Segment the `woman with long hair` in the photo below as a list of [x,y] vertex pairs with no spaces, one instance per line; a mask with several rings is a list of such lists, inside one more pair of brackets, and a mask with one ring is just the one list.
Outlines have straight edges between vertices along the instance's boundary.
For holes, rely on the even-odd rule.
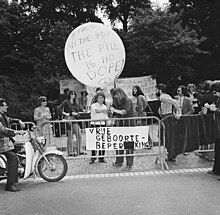
[[[76,156],[82,154],[80,151],[81,146],[82,142],[82,136],[79,124],[75,122],[73,123],[68,123],[67,126],[67,137],[68,135],[67,144],[67,148],[68,156]],[[58,112],[62,113],[63,116],[64,114],[64,119],[69,120],[73,120],[78,118],[79,114],[79,105],[76,98],[77,98],[77,96],[76,92],[71,90],[68,94],[68,99],[63,101],[57,108]],[[73,143],[73,134],[77,135],[76,136],[76,149],[74,148]]]
[[[134,117],[134,113],[132,100],[129,98],[127,96],[123,89],[119,88],[116,88],[114,92],[114,98],[115,98],[117,102],[116,102],[115,106],[110,108],[111,112],[113,113],[115,118],[125,118]],[[116,126],[133,126],[134,124],[134,120],[129,119],[125,119],[123,120],[119,120],[116,122]],[[124,157],[122,156],[118,156],[120,157],[116,157],[116,161],[113,164],[113,166],[121,166],[123,165]],[[133,156],[126,156],[126,167],[131,168],[133,164]],[[124,150],[116,150],[116,155],[120,155],[124,154]],[[126,154],[133,154],[133,149],[126,149]]]
[[132,94],[137,100],[136,106],[136,110],[138,114],[138,116],[147,116],[147,111],[150,112],[148,111],[152,112],[152,111],[148,103],[147,99],[144,95],[143,91],[141,90],[140,86],[136,85],[134,85],[132,90]]

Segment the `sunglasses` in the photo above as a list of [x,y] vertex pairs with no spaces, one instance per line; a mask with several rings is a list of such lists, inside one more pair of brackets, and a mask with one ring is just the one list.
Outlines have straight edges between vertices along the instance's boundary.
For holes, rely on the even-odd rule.
[[47,100],[42,100],[42,102],[47,102]]

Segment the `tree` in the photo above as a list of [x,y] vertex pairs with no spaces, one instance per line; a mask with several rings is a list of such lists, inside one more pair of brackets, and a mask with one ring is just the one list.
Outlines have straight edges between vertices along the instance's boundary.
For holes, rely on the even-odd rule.
[[[65,1],[67,9],[68,4],[72,3],[70,14],[65,14],[69,17],[68,22],[63,20],[64,14],[54,3],[61,5],[58,1],[18,1],[20,2],[13,1],[10,5],[7,0],[0,0],[0,12],[1,20],[0,24],[1,32],[1,38],[3,42],[0,47],[0,66],[1,82],[0,87],[4,90],[0,91],[0,95],[8,100],[10,105],[10,110],[14,116],[29,120],[33,119],[33,109],[37,105],[36,100],[40,95],[44,95],[53,100],[58,98],[59,90],[59,80],[65,77],[72,77],[66,66],[63,53],[66,38],[73,29],[82,22],[86,22],[96,18],[95,13],[91,12],[95,10],[95,3],[93,7],[88,3],[76,1]],[[50,6],[50,10],[48,10],[48,14],[45,13],[46,6]],[[75,8],[75,15],[80,17],[72,16]],[[77,9],[73,6],[77,3]]]
[[81,24],[90,21],[102,22],[101,21],[96,15],[95,12],[97,8],[98,2],[98,0],[88,0],[90,1],[84,0],[79,1],[77,0],[61,0],[63,1],[57,0],[21,0],[21,5],[26,9],[28,13],[33,13],[38,15],[35,17],[35,21],[39,19],[44,20],[48,23],[54,23],[58,21],[64,21],[66,22],[73,27],[76,27]]
[[170,13],[157,9],[156,11],[152,10],[140,10],[138,15],[133,20],[131,24],[131,30],[125,36],[125,42],[127,49],[127,61],[124,73],[130,74],[134,74],[134,70],[136,76],[156,74],[158,82],[163,82],[171,86],[176,85],[180,83],[187,82],[193,78],[193,72],[188,61],[197,53],[202,53],[198,48],[198,46],[205,38],[199,38],[197,34],[194,30],[189,30],[187,27],[183,28],[181,24],[180,15],[176,13]]
[[123,29],[126,33],[128,30],[128,24],[131,20],[136,14],[138,10],[138,9],[143,8],[141,9],[150,8],[150,1],[148,0],[102,0],[104,1],[100,1],[100,6],[103,11],[107,14],[108,19],[110,19],[113,24],[116,21],[118,21],[122,23],[123,25]]
[[219,62],[220,56],[220,32],[218,29],[220,25],[220,1],[216,0],[199,0],[201,1],[193,0],[170,0],[170,12],[181,12],[181,18],[183,21],[183,25],[195,30],[196,30],[199,36],[203,36],[207,38],[207,40],[203,41],[199,46],[200,49],[209,52],[209,55],[196,55],[192,61],[192,65],[201,80],[208,79],[219,79],[220,61]]

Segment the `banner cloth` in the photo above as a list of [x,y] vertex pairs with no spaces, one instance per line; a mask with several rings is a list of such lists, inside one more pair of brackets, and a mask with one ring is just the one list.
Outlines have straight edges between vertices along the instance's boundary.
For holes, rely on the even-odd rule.
[[175,116],[170,116],[165,118],[160,122],[163,122],[165,126],[165,145],[167,149],[168,153],[168,158],[172,158],[176,156],[185,152],[190,152],[199,149],[199,145],[206,145],[214,143],[216,138],[220,138],[220,116],[210,114],[206,115],[200,115],[182,116],[180,120],[175,119]]

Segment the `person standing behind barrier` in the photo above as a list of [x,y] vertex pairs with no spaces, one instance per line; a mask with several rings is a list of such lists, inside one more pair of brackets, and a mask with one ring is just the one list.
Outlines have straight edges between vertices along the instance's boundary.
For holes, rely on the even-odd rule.
[[[212,82],[211,80],[206,80],[202,85],[202,90],[201,95],[199,99],[199,100],[201,107],[201,111],[200,113],[204,115],[209,114],[213,114],[213,113],[209,108],[209,107],[211,104],[215,104],[217,100],[217,96],[214,95],[211,90]],[[214,156],[214,152],[196,152],[196,156],[197,155],[201,157],[204,157],[209,160],[213,160]],[[210,150],[214,148],[214,144],[210,144],[209,146],[207,145],[201,145],[200,148],[202,150]]]
[[210,90],[212,82],[213,81],[208,80],[204,82],[202,86],[202,91],[203,89],[200,99],[201,109],[201,113],[204,114],[212,114],[213,112],[209,110],[209,105],[214,104],[217,100],[217,98]]
[[[67,126],[67,137],[68,135],[67,144],[67,148],[68,156],[76,156],[84,153],[80,152],[82,141],[82,136],[79,124],[75,122],[73,123],[68,123]],[[69,91],[68,95],[68,99],[62,102],[57,108],[58,112],[60,112],[63,116],[64,114],[64,119],[69,120],[73,120],[78,118],[79,114],[79,105],[76,98],[77,96],[76,92],[74,91]],[[76,152],[73,144],[73,134],[77,135],[76,136]]]
[[[91,105],[91,123],[91,127],[97,127],[95,128],[105,127],[106,125],[106,121],[102,121],[101,119],[105,120],[109,118],[108,117],[107,107],[108,106],[104,105],[105,98],[105,94],[102,92],[100,92],[96,94],[96,98],[95,100],[96,102]],[[89,163],[92,164],[96,159],[96,151],[94,150],[92,150],[92,157]],[[99,150],[99,156],[104,156],[105,154],[105,150]],[[99,157],[99,162],[106,163],[106,162],[104,159],[104,157]],[[93,120],[101,120],[99,121],[92,121]]]
[[[114,117],[117,118],[125,118],[134,117],[134,112],[132,100],[129,98],[128,98],[123,89],[119,88],[116,88],[114,92],[114,96],[117,101],[115,107],[111,107],[111,112],[115,114]],[[134,120],[124,119],[125,120],[119,120],[117,123],[116,121],[116,126],[134,126]],[[124,157],[122,156],[118,156],[120,157],[116,157],[116,161],[113,164],[113,166],[121,166],[123,165]],[[133,164],[133,156],[126,156],[126,167],[131,168]],[[116,150],[116,155],[120,155],[124,154],[124,150]],[[133,149],[126,149],[126,154],[133,154]]]
[[200,109],[199,99],[199,95],[196,91],[196,88],[194,84],[188,84],[187,88],[187,92],[186,96],[189,97],[192,102],[194,110],[195,110],[194,113],[194,114],[198,114],[199,113],[201,108]]
[[108,116],[109,118],[113,118],[113,114],[112,114],[110,109],[112,106],[113,108],[116,103],[116,101],[114,97],[114,93],[115,89],[113,87],[110,91],[111,99],[107,99],[107,101],[105,98],[105,103],[107,107],[108,112]]
[[175,96],[175,98],[178,102],[181,110],[181,115],[186,115],[184,116],[191,115],[195,112],[193,111],[195,111],[193,107],[192,100],[191,102],[190,98],[186,97],[187,92],[187,88],[183,85],[180,85],[177,90],[177,96]]
[[[210,174],[220,175],[220,135],[218,134],[217,133],[218,137],[215,140],[215,155],[213,169],[210,171],[207,172]],[[216,106],[215,104],[211,104],[209,107],[209,110],[213,112],[215,114],[219,116],[220,116],[220,82],[218,83],[216,83],[215,90],[215,94],[217,97]],[[218,180],[220,180],[219,178]]]
[[147,110],[151,112],[152,112],[152,111],[148,103],[147,99],[144,95],[143,91],[141,90],[140,86],[136,85],[134,85],[132,90],[132,94],[137,100],[136,110],[138,114],[137,115],[141,117],[142,116],[147,116]]
[[91,101],[91,105],[96,102],[96,94],[100,92],[104,92],[104,88],[102,87],[97,87],[96,89],[96,93],[93,97]]
[[159,99],[161,103],[160,105],[159,112],[159,116],[160,114],[161,118],[165,118],[165,117],[173,114],[173,106],[174,106],[176,110],[175,113],[175,117],[178,119],[180,119],[181,113],[180,104],[179,106],[178,102],[169,95],[166,92],[166,85],[161,83],[157,85],[156,86],[156,95]]
[[59,99],[58,100],[59,104],[60,104],[64,101],[68,99],[68,94],[70,90],[69,88],[65,88],[64,91],[64,93],[59,95]]
[[49,122],[45,124],[44,123],[48,121],[52,118],[51,113],[49,107],[47,107],[47,97],[45,96],[40,96],[38,99],[38,107],[34,109],[34,121],[36,121],[36,125],[39,127],[39,135],[43,135],[46,141],[46,144],[47,146],[52,144],[53,140],[53,132],[51,126],[51,125]]
[[86,90],[82,90],[84,91],[81,91],[81,97],[79,99],[79,105],[83,112],[86,112],[88,109],[88,102],[87,98],[88,92]]

